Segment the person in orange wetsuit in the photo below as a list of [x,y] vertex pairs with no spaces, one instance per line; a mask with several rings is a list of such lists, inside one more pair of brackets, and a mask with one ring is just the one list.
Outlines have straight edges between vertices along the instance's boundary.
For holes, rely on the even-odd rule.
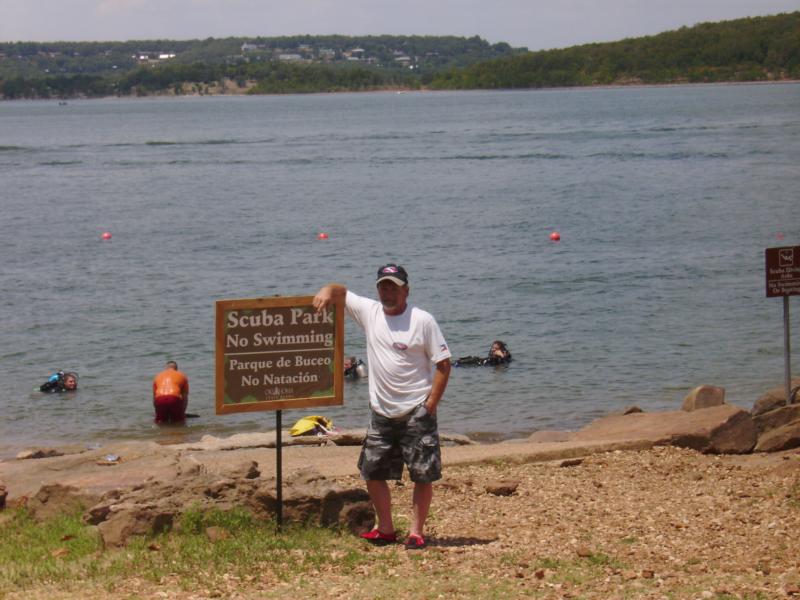
[[179,370],[176,361],[167,361],[165,369],[155,376],[153,382],[153,401],[155,412],[155,423],[183,423],[186,417],[185,411],[188,403],[189,385],[187,376]]

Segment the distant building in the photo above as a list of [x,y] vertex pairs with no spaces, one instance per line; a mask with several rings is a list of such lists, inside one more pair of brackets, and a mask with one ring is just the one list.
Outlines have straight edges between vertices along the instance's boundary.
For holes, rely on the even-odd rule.
[[248,43],[243,43],[241,46],[241,51],[242,53],[251,52],[258,50],[258,46],[254,44]]
[[295,53],[286,53],[282,54],[279,54],[278,59],[280,61],[287,62],[291,62],[302,61],[303,57],[299,54]]
[[141,63],[149,63],[153,64],[164,60],[168,60],[176,57],[176,53],[161,53],[139,52],[131,57]]

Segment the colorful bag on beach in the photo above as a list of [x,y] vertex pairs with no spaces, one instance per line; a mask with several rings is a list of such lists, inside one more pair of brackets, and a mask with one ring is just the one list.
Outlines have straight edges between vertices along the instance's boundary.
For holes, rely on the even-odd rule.
[[333,432],[333,425],[332,421],[323,416],[315,415],[300,418],[291,428],[289,433],[293,436],[314,435],[326,435]]

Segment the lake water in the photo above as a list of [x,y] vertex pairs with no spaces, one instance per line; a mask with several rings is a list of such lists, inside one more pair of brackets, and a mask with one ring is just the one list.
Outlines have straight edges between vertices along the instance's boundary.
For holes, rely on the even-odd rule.
[[[115,437],[169,441],[273,428],[274,414],[214,415],[214,302],[220,299],[312,294],[327,281],[340,281],[363,295],[373,294],[375,268],[388,261],[402,262],[410,273],[412,301],[435,314],[455,356],[485,353],[495,337],[507,341],[515,360],[508,369],[454,368],[440,414],[441,429],[498,439],[545,429],[575,429],[601,415],[635,404],[646,410],[676,409],[690,388],[703,383],[725,386],[727,401],[748,408],[763,389],[783,384],[783,302],[765,298],[764,248],[800,244],[800,84],[498,92],[390,93],[261,97],[221,97],[0,103],[0,256],[0,375],[0,458],[38,444],[102,444]],[[184,428],[160,429],[152,425],[151,380],[167,358],[175,358],[191,380],[190,411],[199,415]],[[367,382],[347,383],[343,408],[284,412],[284,424],[320,411],[342,428],[366,425]],[[33,390],[57,368],[80,372],[78,393],[47,396]],[[365,357],[362,333],[348,321],[345,353]]]

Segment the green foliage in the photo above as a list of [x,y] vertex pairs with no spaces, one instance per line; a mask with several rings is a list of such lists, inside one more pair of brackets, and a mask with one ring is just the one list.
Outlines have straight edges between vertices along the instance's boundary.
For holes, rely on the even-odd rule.
[[434,78],[429,86],[439,89],[459,89],[482,88],[486,89],[563,87],[623,83],[719,82],[800,78],[800,12],[768,17],[747,18],[717,23],[707,23],[647,37],[504,57],[472,65],[462,69],[452,69]]
[[[477,36],[470,38],[450,36],[306,36],[185,40],[138,40],[122,42],[54,42],[46,43],[28,42],[0,43],[0,79],[19,77],[27,79],[82,74],[109,77],[127,73],[141,66],[169,64],[188,65],[200,63],[219,66],[266,62],[277,62],[280,54],[299,54],[306,61],[344,64],[348,62],[347,53],[356,48],[362,49],[361,58],[370,65],[386,70],[401,71],[405,66],[396,60],[400,55],[412,58],[417,70],[430,72],[451,66],[465,66],[474,62],[525,51],[502,43],[492,45]],[[175,56],[167,59],[159,59],[160,55]]]
[[11,589],[24,587],[33,581],[56,581],[75,578],[77,573],[89,568],[101,546],[100,540],[96,533],[82,523],[80,514],[62,516],[43,524],[39,524],[32,520],[26,511],[20,509],[12,519],[0,526],[0,583],[0,596]]
[[[492,45],[478,37],[430,36],[295,36],[274,38],[234,38],[182,41],[76,42],[37,43],[27,42],[0,44],[0,96],[7,99],[89,97],[109,95],[148,95],[158,93],[182,94],[187,87],[201,93],[225,80],[234,81],[240,89],[255,82],[251,93],[293,93],[372,90],[390,87],[419,88],[422,81],[431,81],[438,70],[445,67],[468,65],[476,61],[522,52],[504,43]],[[301,60],[289,61],[280,59],[282,54],[296,54]],[[347,59],[357,49],[358,60]],[[161,54],[175,57],[159,59]]]
[[[375,90],[395,87],[445,89],[511,89],[621,84],[702,83],[800,79],[800,12],[703,24],[653,36],[536,52],[512,47],[503,42],[492,45],[477,36],[469,38],[450,36],[299,36],[264,38],[233,38],[179,41],[165,40],[106,42],[0,43],[0,98],[57,98],[166,93],[181,94],[187,88],[203,93],[229,79],[241,88],[253,83],[250,93],[298,93]],[[294,54],[299,60],[281,60],[284,54]],[[172,58],[158,59],[159,54],[176,55]]]
[[[79,514],[60,517],[42,524],[33,521],[24,510],[0,524],[0,595],[52,584],[61,589],[113,588],[118,582],[141,579],[157,584],[175,580],[184,589],[206,589],[225,586],[229,580],[251,580],[255,574],[263,574],[273,580],[290,581],[305,573],[323,568],[350,575],[361,565],[376,558],[367,555],[359,540],[350,534],[326,528],[288,526],[278,533],[273,522],[258,521],[243,509],[203,512],[192,509],[183,515],[175,531],[155,537],[132,537],[127,547],[120,550],[104,550],[95,529],[84,525]],[[227,534],[216,541],[209,540],[206,529],[213,526],[223,529]]]

